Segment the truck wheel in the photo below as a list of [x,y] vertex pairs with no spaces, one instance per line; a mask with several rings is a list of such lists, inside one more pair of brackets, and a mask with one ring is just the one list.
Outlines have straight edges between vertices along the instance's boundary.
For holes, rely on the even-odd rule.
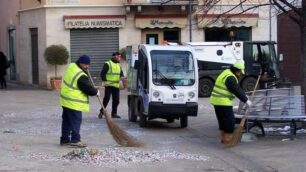
[[180,117],[180,122],[181,128],[184,128],[188,126],[188,117],[187,116],[184,116]]
[[214,84],[212,80],[205,78],[201,79],[200,78],[199,85],[199,97],[208,97],[210,96],[213,89]]
[[138,121],[137,120],[137,115],[135,113],[135,107],[133,106],[134,107],[130,107],[132,106],[131,104],[128,108],[128,117],[129,121],[134,122]]
[[139,120],[139,126],[143,128],[146,127],[147,121],[147,117],[141,112],[140,111]]
[[253,91],[256,84],[256,80],[257,81],[254,77],[249,77],[245,78],[242,82],[242,86],[241,84],[243,90],[247,92],[249,91]]
[[167,123],[173,123],[175,119],[173,118],[168,118],[167,121]]

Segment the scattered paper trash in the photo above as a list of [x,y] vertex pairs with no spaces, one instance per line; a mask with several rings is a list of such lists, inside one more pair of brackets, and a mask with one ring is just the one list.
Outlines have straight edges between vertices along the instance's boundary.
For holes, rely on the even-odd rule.
[[282,139],[282,141],[289,141],[291,139],[289,138],[285,138],[287,139]]

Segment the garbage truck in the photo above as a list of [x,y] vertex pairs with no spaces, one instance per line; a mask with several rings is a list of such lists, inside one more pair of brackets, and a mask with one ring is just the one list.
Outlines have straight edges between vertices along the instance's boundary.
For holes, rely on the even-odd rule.
[[180,127],[184,128],[188,126],[188,116],[197,116],[198,106],[198,69],[197,60],[189,46],[153,45],[140,44],[142,45],[127,46],[126,51],[127,64],[128,94],[128,120],[135,123],[139,117],[139,127],[146,127],[149,120],[152,120],[158,118],[165,119],[169,124],[176,120],[180,120]]
[[245,74],[240,79],[240,84],[242,88],[246,91],[251,91],[254,89],[257,77],[262,71],[263,78],[260,83],[260,88],[283,87],[289,86],[290,82],[284,80],[280,75],[280,69],[279,65],[282,60],[277,58],[275,48],[276,42],[272,41],[236,41],[232,42],[188,42],[183,44],[188,45],[192,48],[198,61],[199,75],[199,97],[209,97],[213,89],[215,80],[220,73],[225,69],[230,67],[234,63],[238,60],[244,61],[245,65]]

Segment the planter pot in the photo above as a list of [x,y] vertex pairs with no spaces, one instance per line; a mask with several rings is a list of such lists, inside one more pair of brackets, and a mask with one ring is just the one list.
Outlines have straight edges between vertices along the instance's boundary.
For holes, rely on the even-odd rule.
[[118,87],[122,90],[128,87],[128,82],[127,78],[125,78],[121,80],[119,84],[121,84],[119,86],[121,87]]
[[61,84],[62,80],[61,78],[50,78],[51,89],[52,88],[54,90],[59,90],[61,88]]
[[122,79],[122,83],[124,88],[127,88],[128,86],[128,82],[127,78],[123,78],[125,79]]

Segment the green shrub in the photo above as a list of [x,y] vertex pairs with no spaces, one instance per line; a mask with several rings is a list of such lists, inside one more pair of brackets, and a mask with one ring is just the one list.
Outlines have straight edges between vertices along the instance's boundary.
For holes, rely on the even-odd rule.
[[121,48],[119,52],[121,56],[121,59],[126,60],[126,50],[127,49],[123,48],[122,49]]
[[55,77],[57,77],[57,65],[62,65],[67,64],[69,56],[69,53],[66,47],[62,45],[51,45],[45,49],[44,55],[45,59],[48,64],[56,66],[55,67]]

